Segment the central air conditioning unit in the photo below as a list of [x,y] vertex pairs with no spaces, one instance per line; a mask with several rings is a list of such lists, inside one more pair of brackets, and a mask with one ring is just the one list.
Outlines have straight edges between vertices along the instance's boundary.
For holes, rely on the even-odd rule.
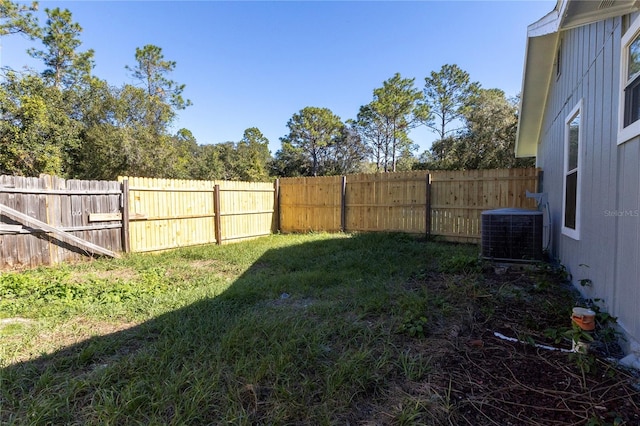
[[481,246],[483,258],[490,260],[510,262],[527,262],[543,260],[542,240],[543,228],[543,213],[537,210],[531,210],[511,208],[484,211],[481,215]]

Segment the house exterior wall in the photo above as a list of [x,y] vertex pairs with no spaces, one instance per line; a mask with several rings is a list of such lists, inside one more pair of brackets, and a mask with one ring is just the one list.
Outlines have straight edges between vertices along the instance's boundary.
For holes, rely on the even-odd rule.
[[[574,283],[585,297],[602,299],[601,307],[618,318],[618,322],[633,339],[640,341],[640,218],[632,214],[625,216],[625,212],[635,212],[640,209],[640,141],[636,139],[617,146],[617,137],[620,61],[620,44],[626,20],[622,17],[616,17],[560,32],[560,74],[553,76],[549,90],[538,151],[538,166],[544,170],[543,191],[549,194],[552,241],[549,252],[564,265],[572,275]],[[565,126],[566,117],[582,99],[580,152],[582,162],[579,174],[581,181],[581,201],[578,207],[581,215],[580,236],[578,240],[562,234]],[[593,284],[584,288],[578,283],[582,279],[590,279]]]
[[614,312],[621,312],[619,321],[635,338],[640,343],[640,216],[640,208],[639,204],[640,194],[640,142],[637,138],[619,146],[617,152],[618,168],[617,172],[618,206],[618,212],[621,216],[617,217],[616,249],[615,253],[616,271],[615,280],[618,291],[615,295],[615,307]]

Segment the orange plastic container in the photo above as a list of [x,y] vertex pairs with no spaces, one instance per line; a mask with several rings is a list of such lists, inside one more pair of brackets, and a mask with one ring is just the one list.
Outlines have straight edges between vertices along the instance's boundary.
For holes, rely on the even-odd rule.
[[595,326],[595,317],[596,313],[590,309],[587,308],[575,307],[572,313],[572,322],[579,326],[582,330],[589,331],[594,330]]

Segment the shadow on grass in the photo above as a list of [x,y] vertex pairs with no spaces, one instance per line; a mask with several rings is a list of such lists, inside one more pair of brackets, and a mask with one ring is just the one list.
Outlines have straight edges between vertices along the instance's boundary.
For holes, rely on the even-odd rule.
[[[416,297],[407,294],[403,286],[410,278],[434,269],[434,261],[452,255],[449,249],[402,235],[372,234],[337,237],[269,250],[262,255],[220,295],[159,316],[131,329],[90,339],[34,360],[8,366],[0,371],[0,422],[7,424],[342,424],[371,416],[371,408],[377,399],[384,398],[387,382],[397,376],[403,367],[397,364],[405,336],[398,333],[398,317],[408,310],[425,308],[429,301],[424,293]],[[468,254],[478,250],[474,247],[459,249]]]

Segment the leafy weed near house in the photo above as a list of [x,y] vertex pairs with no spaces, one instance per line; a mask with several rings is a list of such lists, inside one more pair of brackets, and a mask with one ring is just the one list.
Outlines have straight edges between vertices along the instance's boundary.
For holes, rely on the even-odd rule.
[[[638,391],[631,386],[632,376],[596,359],[598,374],[580,370],[565,353],[537,350],[531,345],[500,340],[493,333],[528,337],[527,341],[553,344],[543,330],[566,324],[575,296],[545,270],[495,272],[478,261],[476,246],[426,242],[401,234],[313,234],[309,235],[278,235],[231,245],[188,248],[152,255],[132,255],[121,259],[0,275],[0,424],[353,424],[410,425],[490,424],[498,418],[522,424],[584,423],[593,419],[611,423],[614,418],[594,406],[616,407],[615,416],[631,425],[640,420]],[[596,404],[582,393],[584,382],[600,400]],[[557,410],[561,403],[578,409]]]

